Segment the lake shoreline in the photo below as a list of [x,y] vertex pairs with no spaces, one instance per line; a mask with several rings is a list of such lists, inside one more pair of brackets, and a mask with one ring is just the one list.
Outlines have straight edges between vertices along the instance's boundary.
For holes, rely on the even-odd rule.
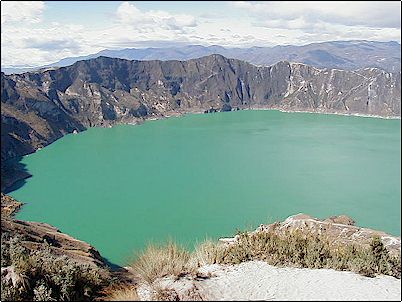
[[328,111],[324,111],[298,110],[291,110],[280,108],[272,108],[268,109],[260,108],[256,107],[258,108],[252,108],[249,110],[276,110],[285,113],[303,113],[318,114],[331,115],[346,116],[361,117],[370,118],[374,118],[390,120],[399,120],[402,118],[399,116],[388,116],[374,115],[368,114],[354,113],[338,112],[336,111],[332,112]]
[[[228,112],[245,111],[277,111],[283,113],[300,113],[317,114],[330,115],[350,117],[354,117],[371,118],[387,120],[401,120],[401,116],[386,116],[366,114],[356,113],[337,112],[337,111],[332,112],[328,111],[306,110],[291,110],[278,107],[252,107],[248,108],[242,108],[238,110],[225,111],[213,112],[205,112],[205,110],[198,110],[179,112],[175,111],[166,113],[162,115],[145,118],[139,121],[129,122],[121,122],[105,127],[111,127],[121,125],[139,125],[147,121],[153,121],[166,119],[172,117],[179,117],[189,115],[208,114]],[[99,127],[104,127],[103,125]]]
[[[157,115],[140,118],[134,118],[129,121],[121,121],[104,125],[98,125],[89,128],[108,128],[120,125],[140,125],[147,121],[153,121],[166,119],[172,117],[178,117],[195,114],[205,114],[227,112],[248,110],[263,111],[278,111],[284,113],[299,113],[320,114],[329,115],[346,116],[372,118],[390,120],[401,120],[401,116],[389,116],[375,115],[356,113],[351,113],[334,111],[316,110],[297,110],[278,107],[252,106],[254,107],[238,107],[238,110],[234,109],[227,111],[211,112],[207,113],[205,108],[197,109],[191,109],[183,111],[170,111]],[[6,180],[7,185],[2,185],[2,192],[9,193],[13,191],[16,184],[24,182],[24,180],[30,178],[32,175],[23,170],[17,168],[15,171],[15,177],[7,175]],[[58,140],[58,139],[51,141],[48,145],[39,148],[22,156],[25,156],[36,152]],[[77,134],[78,132],[64,134],[61,138],[69,134]],[[14,159],[9,159],[6,161],[11,161]]]

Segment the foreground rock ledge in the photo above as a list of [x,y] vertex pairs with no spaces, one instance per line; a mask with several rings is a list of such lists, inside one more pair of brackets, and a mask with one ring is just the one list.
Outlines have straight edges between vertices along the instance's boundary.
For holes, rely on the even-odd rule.
[[[201,278],[187,275],[181,278],[167,277],[155,280],[152,285],[141,283],[137,291],[141,300],[152,300],[157,292],[161,290],[173,300],[235,301],[250,300],[344,300],[400,300],[401,294],[401,285],[400,280],[392,276],[380,275],[374,278],[347,271],[337,271],[333,269],[316,269],[289,267],[276,267],[262,261],[253,260],[235,264],[226,265],[220,264],[204,265],[197,269],[197,276],[204,276]],[[308,233],[325,235],[332,244],[348,244],[353,243],[360,246],[369,246],[374,236],[378,236],[391,255],[400,255],[401,249],[400,238],[382,232],[356,226],[354,220],[344,215],[330,217],[324,220],[317,219],[305,214],[299,214],[289,217],[284,221],[266,225],[260,225],[253,233],[275,231],[278,235],[290,231],[299,230]],[[221,238],[220,242],[229,245],[233,244],[240,239],[238,235],[232,238]]]
[[[354,220],[346,215],[337,216],[333,216],[323,220],[318,219],[301,213],[296,215],[290,216],[284,221],[266,225],[262,224],[252,233],[264,231],[274,231],[280,233],[287,231],[300,230],[304,232],[310,232],[313,234],[325,234],[329,241],[335,244],[348,244],[352,243],[360,245],[364,245],[368,246],[374,236],[378,236],[391,255],[397,255],[401,253],[401,238],[399,237],[393,236],[384,232],[360,227],[354,225]],[[229,244],[236,242],[238,236],[231,238],[221,238],[220,241]]]
[[11,236],[22,235],[23,239],[22,244],[30,250],[37,250],[46,243],[48,243],[54,255],[66,255],[70,258],[82,264],[86,264],[95,265],[103,268],[105,265],[104,261],[97,250],[86,242],[76,239],[66,234],[62,233],[56,228],[48,224],[36,222],[32,222],[6,219],[1,219],[1,233],[9,233]]

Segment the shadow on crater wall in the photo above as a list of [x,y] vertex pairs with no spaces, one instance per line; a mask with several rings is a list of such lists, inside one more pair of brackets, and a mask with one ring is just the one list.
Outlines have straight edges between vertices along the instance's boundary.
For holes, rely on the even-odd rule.
[[1,162],[1,191],[6,194],[16,190],[22,187],[26,183],[26,179],[32,176],[29,172],[25,164],[21,162],[23,157],[22,156],[15,158]]
[[114,263],[111,262],[108,258],[102,257],[103,260],[109,268],[113,271],[118,271],[123,270],[123,267]]

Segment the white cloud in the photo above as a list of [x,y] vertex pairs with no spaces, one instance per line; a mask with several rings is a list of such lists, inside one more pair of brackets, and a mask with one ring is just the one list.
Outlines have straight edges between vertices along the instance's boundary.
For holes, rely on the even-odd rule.
[[8,23],[17,22],[22,22],[37,23],[41,21],[42,15],[45,5],[43,1],[1,1],[1,24],[4,25]]
[[11,25],[2,27],[1,48],[1,63],[3,66],[8,65],[41,65],[52,62],[67,56],[74,56],[80,53],[92,52],[95,48],[86,43],[86,33],[83,26],[79,26],[66,24],[62,26],[58,24],[51,24],[47,26],[36,27],[31,24],[19,24],[15,26]]
[[270,32],[274,35],[272,41],[279,44],[302,44],[332,40],[352,40],[350,39],[385,41],[393,40],[400,41],[401,13],[401,3],[386,1],[303,1],[270,1],[264,2],[237,1],[230,2],[231,6],[247,13],[251,24],[254,28],[254,33],[261,38],[267,36],[266,32]]
[[235,7],[251,12],[258,18],[272,20],[296,20],[302,18],[309,21],[310,23],[321,22],[344,25],[357,25],[370,27],[393,28],[401,28],[401,2],[397,1],[293,1],[277,1],[255,2],[236,1],[231,3]]
[[189,15],[181,14],[175,14],[173,15],[167,12],[158,10],[152,10],[147,12],[143,12],[134,5],[127,2],[123,2],[117,9],[116,14],[118,20],[124,24],[137,26],[142,27],[156,26],[160,28],[177,30],[186,27],[193,27],[197,25],[196,20],[193,16]]

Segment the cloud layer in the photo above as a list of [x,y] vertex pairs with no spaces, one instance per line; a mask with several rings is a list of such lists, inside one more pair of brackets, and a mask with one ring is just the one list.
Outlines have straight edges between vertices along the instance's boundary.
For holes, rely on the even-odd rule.
[[1,1],[1,24],[4,25],[11,23],[20,22],[39,23],[41,20],[42,13],[45,7],[44,1],[7,1],[9,2]]
[[302,44],[332,40],[344,40],[359,39],[383,41],[395,40],[400,41],[401,16],[400,10],[401,6],[400,2],[317,2],[313,1],[297,2],[278,1],[268,2],[241,1],[233,2],[205,3],[208,13],[200,13],[195,10],[180,11],[181,3],[176,3],[175,9],[166,10],[160,9],[156,3],[152,9],[144,9],[140,4],[128,2],[108,4],[113,8],[108,14],[97,14],[95,2],[93,8],[84,7],[91,16],[96,16],[93,26],[89,26],[77,17],[70,16],[69,21],[61,23],[47,20],[44,13],[49,8],[46,2],[33,2],[25,1],[19,2],[1,1],[2,42],[1,47],[2,53],[1,62],[2,66],[20,65],[41,65],[53,62],[65,57],[94,53],[107,48],[171,46],[177,44],[195,44],[210,45],[214,44],[230,47],[271,46],[278,44]]
[[321,23],[327,23],[337,25],[360,26],[387,28],[401,28],[401,3],[398,1],[305,1],[297,1],[293,2],[285,1],[269,1],[260,3],[256,3],[243,1],[232,2],[232,6],[247,10],[261,20],[269,20],[267,24],[271,21],[275,24],[286,27],[287,23],[291,29],[299,28],[304,29],[308,23],[310,26]]

